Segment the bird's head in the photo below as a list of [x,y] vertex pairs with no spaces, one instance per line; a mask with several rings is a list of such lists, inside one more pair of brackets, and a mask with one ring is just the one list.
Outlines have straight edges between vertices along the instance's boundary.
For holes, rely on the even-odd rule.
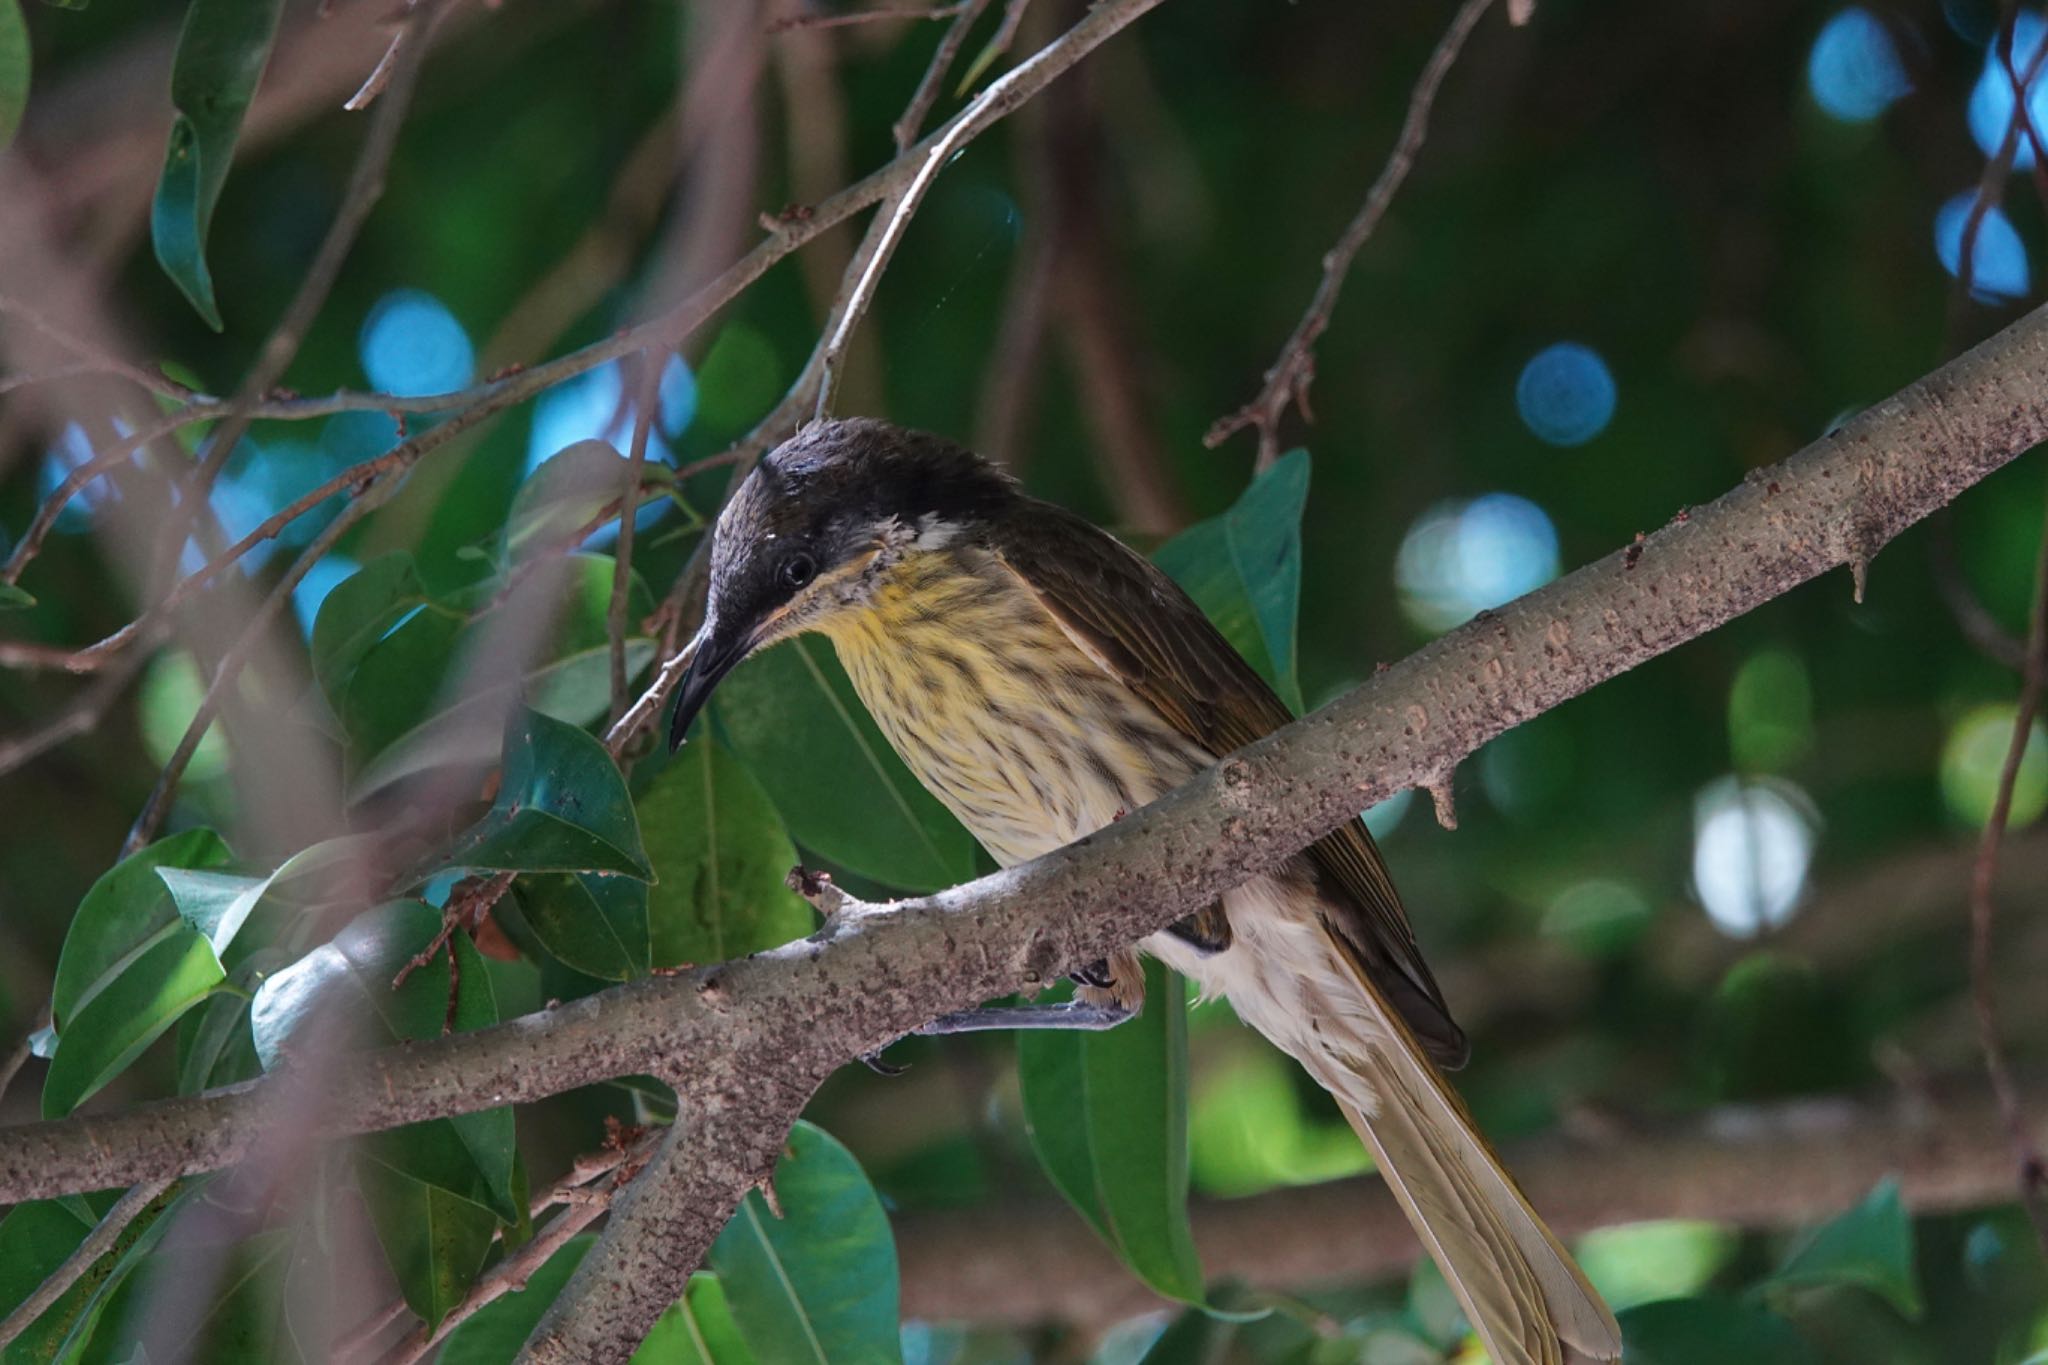
[[890,568],[906,557],[969,537],[1019,495],[1011,478],[972,452],[942,439],[868,418],[815,422],[764,457],[733,495],[713,528],[706,613],[690,668],[682,682],[669,738],[675,748],[719,681],[752,652],[866,605]]

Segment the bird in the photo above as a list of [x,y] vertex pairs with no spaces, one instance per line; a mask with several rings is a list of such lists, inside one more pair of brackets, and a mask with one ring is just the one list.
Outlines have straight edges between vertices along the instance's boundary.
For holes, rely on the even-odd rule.
[[[1165,572],[1084,517],[1027,494],[1011,475],[959,444],[869,417],[813,421],[761,459],[728,499],[712,530],[705,612],[670,723],[673,750],[722,679],[752,653],[802,633],[824,634],[878,728],[921,781],[1004,867],[1043,855],[1122,818],[1293,718],[1286,705]],[[1622,1340],[1613,1314],[1513,1181],[1442,1072],[1464,1063],[1470,1048],[1420,952],[1405,909],[1363,821],[1352,820],[1284,864],[1105,962],[1078,968],[1072,1003],[982,1012],[993,1026],[1112,1027],[1142,1006],[1141,951],[1177,970],[1296,1060],[1336,1100],[1446,1279],[1494,1365],[1572,1365],[1619,1360]]]

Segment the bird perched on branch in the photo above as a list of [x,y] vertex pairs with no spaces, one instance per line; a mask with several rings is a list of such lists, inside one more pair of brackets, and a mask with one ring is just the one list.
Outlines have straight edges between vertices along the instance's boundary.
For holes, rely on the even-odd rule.
[[[828,636],[865,705],[913,772],[1005,866],[1050,852],[1152,801],[1215,761],[1290,722],[1290,711],[1181,590],[1153,564],[1074,514],[1024,494],[1007,475],[960,446],[870,419],[815,423],[767,456],[738,490],[715,525],[706,616],[671,726],[676,745],[721,678],[751,652],[806,630]],[[1619,1359],[1621,1338],[1611,1313],[1514,1184],[1437,1067],[1461,1065],[1469,1049],[1417,947],[1401,901],[1362,822],[1353,820],[1284,865],[1106,963],[1079,973],[1072,1003],[971,1012],[939,1027],[1113,1027],[1143,1004],[1139,949],[1186,974],[1295,1059],[1338,1101],[1447,1279],[1496,1365],[1563,1365]]]

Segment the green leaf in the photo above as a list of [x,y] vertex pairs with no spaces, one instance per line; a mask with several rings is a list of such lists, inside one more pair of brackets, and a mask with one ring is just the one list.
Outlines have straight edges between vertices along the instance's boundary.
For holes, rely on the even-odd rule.
[[332,705],[339,709],[349,680],[367,652],[402,620],[430,601],[409,553],[398,551],[376,558],[336,585],[322,601],[309,639],[313,672]]
[[633,1356],[631,1365],[756,1365],[757,1357],[743,1338],[735,1322],[723,1286],[714,1274],[699,1272],[691,1276],[684,1297],[664,1311]]
[[781,1365],[901,1361],[897,1258],[887,1218],[861,1167],[843,1146],[814,1125],[798,1122],[773,1179],[783,1216],[772,1215],[758,1190],[749,1192],[707,1257],[723,1288],[735,1323],[756,1356]]
[[[101,1207],[78,1210],[68,1201],[46,1200],[16,1205],[0,1222],[0,1317],[6,1316],[63,1263],[83,1239],[110,1200],[101,1199]],[[7,1363],[47,1360],[93,1289],[74,1286],[0,1354],[0,1361]]]
[[[35,606],[37,599],[25,590],[14,584],[0,582],[0,610],[11,609],[25,609]],[[4,5],[13,0],[0,0],[0,65],[4,65],[5,24]],[[5,138],[0,138],[0,146],[4,146]],[[4,98],[4,92],[0,92],[0,98]]]
[[1768,1365],[1815,1365],[1816,1356],[1787,1321],[1755,1305],[1714,1296],[1659,1301],[1624,1311],[1618,1317],[1624,1335],[1624,1358],[1630,1365]]
[[1924,1309],[1915,1269],[1913,1227],[1901,1200],[1897,1177],[1883,1178],[1863,1201],[1811,1232],[1794,1246],[1781,1266],[1764,1284],[1763,1288],[1846,1285],[1864,1288],[1886,1299],[1906,1318],[1918,1320]]
[[639,826],[623,776],[601,744],[578,728],[522,707],[513,717],[504,742],[505,772],[498,796],[490,811],[460,839],[445,860],[450,865],[503,870],[570,872],[619,872],[649,881],[654,874],[643,849]]
[[650,968],[649,885],[618,875],[530,873],[517,879],[512,890],[519,910],[540,946],[562,963],[582,973],[608,981],[622,981],[646,974]]
[[149,1205],[119,1234],[109,1252],[98,1260],[84,1278],[85,1292],[64,1330],[63,1339],[51,1353],[40,1358],[65,1365],[80,1360],[102,1322],[118,1323],[123,1315],[118,1309],[137,1269],[147,1264],[170,1227],[189,1209],[208,1201],[207,1181],[198,1179],[174,1184]]
[[1303,709],[1296,663],[1297,618],[1301,578],[1300,523],[1309,484],[1310,458],[1306,450],[1291,451],[1256,478],[1229,510],[1181,533],[1159,548],[1153,558],[1203,609],[1215,625],[1297,714]]
[[411,1175],[365,1153],[358,1153],[358,1181],[371,1222],[407,1304],[433,1331],[450,1309],[462,1301],[482,1267],[496,1231],[498,1218],[488,1209]]
[[[519,486],[506,522],[506,550],[514,559],[527,549],[544,550],[576,537],[605,507],[619,497],[626,481],[627,459],[607,440],[587,439],[570,444],[550,456]],[[673,484],[673,470],[665,464],[652,460],[643,465],[641,488],[661,488]]]
[[52,1016],[60,1034],[72,1015],[91,993],[106,986],[127,959],[179,919],[171,897],[158,874],[158,868],[214,869],[230,861],[225,843],[211,830],[195,829],[162,839],[128,857],[101,876],[87,892],[67,932],[52,987]]
[[[17,0],[0,0],[0,151],[13,140],[27,102],[31,77],[31,51],[27,25]],[[0,607],[32,605],[33,599],[12,585],[0,585]],[[14,600],[15,593],[27,601]]]
[[91,995],[59,1034],[58,1047],[45,1079],[41,1106],[46,1119],[62,1117],[120,1073],[189,1009],[204,1000],[226,977],[220,963],[204,937],[177,923],[162,937],[136,956],[103,988]]
[[151,214],[152,239],[160,265],[214,330],[223,329],[205,256],[206,239],[244,116],[255,95],[278,25],[284,0],[191,0],[181,32],[172,70],[172,102],[177,111]]
[[349,894],[349,875],[380,841],[377,835],[353,835],[322,841],[296,853],[265,878],[200,870],[158,868],[181,919],[209,940],[217,955],[225,958],[234,939],[258,906],[270,895],[312,896],[313,900],[336,899]]
[[436,1360],[436,1365],[510,1365],[550,1304],[558,1296],[597,1238],[587,1233],[569,1239],[529,1276],[524,1286],[489,1303],[450,1332]]
[[1188,1224],[1187,1049],[1185,991],[1179,978],[1157,962],[1147,960],[1145,1007],[1136,1019],[1100,1034],[1040,1029],[1019,1034],[1019,1066],[1025,1116],[1035,1152],[1061,1192],[1144,1281],[1163,1296],[1194,1304],[1203,1301],[1203,1276]]
[[954,817],[908,771],[865,710],[825,641],[800,638],[764,651],[740,666],[716,693],[712,705],[717,731],[765,788],[797,841],[848,870],[903,890],[930,891],[971,879],[975,873],[975,843]]
[[[294,1032],[303,1027],[336,1027],[329,1010],[352,1009],[376,1020],[384,1042],[438,1038],[445,1022],[451,980],[445,953],[411,974],[400,989],[391,988],[397,972],[439,932],[441,913],[417,901],[390,902],[357,918],[332,941],[268,976],[257,990],[250,1012],[255,1046],[267,1070],[280,1064]],[[407,1176],[489,1208],[507,1223],[517,1222],[522,1208],[514,1197],[515,1118],[509,1105],[410,1125],[365,1139],[362,1146],[373,1158]],[[499,1021],[488,968],[465,934],[450,939],[461,971],[454,1023],[457,1031],[475,1030]]]
[[639,800],[639,815],[656,875],[647,907],[654,962],[664,966],[721,962],[808,935],[814,926],[814,913],[786,884],[787,874],[798,858],[773,804],[745,767],[714,741],[699,738],[676,755]]

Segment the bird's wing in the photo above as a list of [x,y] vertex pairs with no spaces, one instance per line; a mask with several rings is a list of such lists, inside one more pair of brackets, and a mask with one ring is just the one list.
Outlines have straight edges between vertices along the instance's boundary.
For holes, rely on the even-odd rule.
[[[1289,723],[1293,716],[1271,687],[1248,665],[1191,599],[1161,570],[1085,520],[1052,505],[1030,501],[1021,512],[1029,531],[1008,520],[997,524],[991,547],[1070,633],[1176,728],[1219,759]],[[1329,908],[1333,935],[1386,992],[1436,1061],[1452,1067],[1463,1063],[1468,1048],[1415,941],[1403,904],[1362,821],[1355,819],[1314,843],[1308,851]]]

